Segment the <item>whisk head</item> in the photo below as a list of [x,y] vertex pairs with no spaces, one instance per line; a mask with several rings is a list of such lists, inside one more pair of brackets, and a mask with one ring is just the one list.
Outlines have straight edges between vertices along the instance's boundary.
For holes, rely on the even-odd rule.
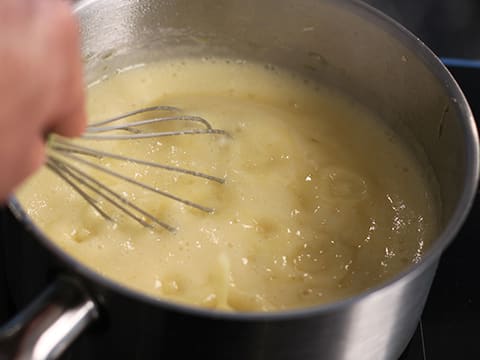
[[[104,159],[113,159],[152,167],[205,179],[221,184],[225,182],[223,178],[188,169],[121,155],[92,148],[56,135],[50,135],[48,142],[48,148],[46,166],[69,185],[95,210],[104,218],[109,221],[116,222],[115,218],[102,207],[101,203],[106,202],[143,226],[151,228],[160,227],[173,232],[176,228],[151,214],[120,193],[113,190],[107,185],[85,171],[84,168],[90,168],[152,192],[204,212],[211,213],[214,209],[170,193],[166,191],[139,181],[132,177],[106,167],[91,158]],[[182,114],[180,109],[172,106],[152,106],[139,109],[97,122],[89,124],[85,132],[80,138],[91,140],[129,140],[194,135],[215,135],[230,136],[225,130],[213,128],[211,124],[202,117]],[[193,125],[189,127],[170,131],[146,131],[141,129],[148,125],[163,123],[180,122]],[[161,114],[163,116],[154,116],[139,120],[132,119],[138,114]]]

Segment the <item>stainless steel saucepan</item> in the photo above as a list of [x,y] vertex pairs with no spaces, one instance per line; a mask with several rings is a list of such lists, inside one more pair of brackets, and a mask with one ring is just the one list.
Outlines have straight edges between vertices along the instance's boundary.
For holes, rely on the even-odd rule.
[[[358,1],[338,0],[85,0],[75,2],[75,11],[80,21],[87,83],[128,65],[179,56],[218,56],[262,62],[289,69],[350,94],[374,111],[406,141],[435,175],[442,206],[442,230],[421,262],[412,266],[388,282],[357,296],[324,306],[276,313],[221,313],[172,303],[135,292],[96,274],[63,252],[32,224],[20,205],[13,199],[9,205],[10,211],[3,216],[3,246],[9,301],[18,310],[37,299],[28,309],[3,328],[0,343],[0,358],[46,358],[64,353],[64,359],[136,358],[285,359],[379,360],[398,358],[408,343],[416,327],[442,252],[454,238],[469,210],[477,185],[479,165],[478,138],[470,109],[460,89],[442,64],[423,43],[389,18]],[[49,285],[41,297],[36,296]]]

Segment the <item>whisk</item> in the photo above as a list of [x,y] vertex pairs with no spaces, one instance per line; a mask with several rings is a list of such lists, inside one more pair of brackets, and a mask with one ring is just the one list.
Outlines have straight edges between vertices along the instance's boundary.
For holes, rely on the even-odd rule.
[[[116,222],[115,218],[108,213],[101,205],[101,200],[106,201],[135,221],[148,228],[153,228],[157,225],[173,233],[177,228],[159,219],[143,209],[124,196],[112,190],[109,186],[83,171],[80,166],[91,168],[170,199],[174,200],[207,213],[212,213],[214,209],[178,196],[141,182],[124,174],[110,169],[92,160],[92,158],[107,158],[134,163],[201,178],[222,184],[226,181],[222,178],[188,169],[143,160],[90,148],[56,135],[50,135],[47,145],[48,148],[46,166],[68,184],[95,210],[104,218],[109,221]],[[225,130],[216,129],[204,118],[191,115],[183,115],[179,108],[171,106],[151,106],[126,113],[101,121],[89,124],[81,139],[98,140],[125,140],[194,135],[215,135],[230,136]],[[193,124],[196,126],[170,131],[142,131],[142,126],[167,122],[180,122],[188,124]],[[138,114],[162,114],[162,116],[152,116],[147,119],[137,120],[132,118]]]

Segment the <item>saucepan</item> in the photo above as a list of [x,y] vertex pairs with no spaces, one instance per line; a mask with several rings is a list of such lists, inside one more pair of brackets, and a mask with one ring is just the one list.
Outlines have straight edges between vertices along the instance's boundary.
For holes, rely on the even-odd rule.
[[81,28],[86,82],[90,83],[126,66],[179,56],[217,56],[261,62],[288,69],[349,94],[376,113],[393,128],[433,171],[441,205],[441,231],[421,262],[414,264],[387,282],[351,298],[312,308],[270,313],[228,313],[201,309],[157,299],[124,287],[97,274],[61,251],[31,222],[18,202],[12,198],[2,220],[3,256],[9,303],[17,311],[27,308],[1,329],[0,358],[49,358],[61,356],[67,359],[126,358],[291,359],[315,359],[352,360],[397,359],[405,349],[417,325],[442,253],[455,236],[468,212],[476,190],[479,167],[479,145],[473,117],[461,90],[437,57],[418,39],[392,20],[362,2],[343,0],[82,0],[74,4]]

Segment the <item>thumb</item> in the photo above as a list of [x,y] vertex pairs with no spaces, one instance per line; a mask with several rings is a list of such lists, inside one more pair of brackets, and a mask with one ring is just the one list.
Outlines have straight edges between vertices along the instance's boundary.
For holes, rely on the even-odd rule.
[[85,130],[87,122],[86,110],[83,101],[78,101],[76,108],[72,110],[60,118],[55,121],[52,128],[48,129],[49,130],[63,136],[70,137],[76,137],[82,135]]

